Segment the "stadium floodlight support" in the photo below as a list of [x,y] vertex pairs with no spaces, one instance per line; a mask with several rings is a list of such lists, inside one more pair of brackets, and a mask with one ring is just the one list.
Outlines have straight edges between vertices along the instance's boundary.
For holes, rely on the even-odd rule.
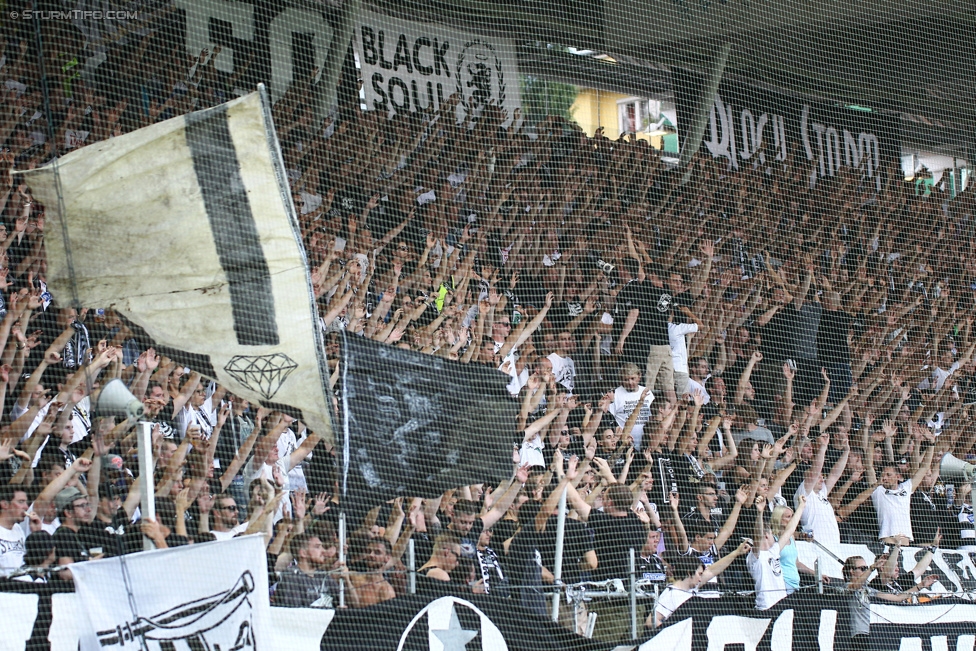
[[690,165],[695,153],[699,151],[709,117],[726,65],[731,48],[731,42],[725,42],[718,46],[711,66],[694,107],[694,112],[687,131],[687,138],[681,145],[678,164],[679,168],[688,167],[680,183],[684,184],[691,180],[693,169]]

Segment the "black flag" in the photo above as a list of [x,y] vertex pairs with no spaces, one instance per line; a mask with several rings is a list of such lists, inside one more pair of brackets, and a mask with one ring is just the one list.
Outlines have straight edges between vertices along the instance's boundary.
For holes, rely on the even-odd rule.
[[340,408],[344,432],[336,439],[343,440],[343,490],[350,503],[368,508],[396,496],[437,497],[447,489],[483,482],[496,483],[511,476],[513,443],[518,439],[515,430],[517,405],[505,388],[509,377],[493,369],[451,361],[343,334]]

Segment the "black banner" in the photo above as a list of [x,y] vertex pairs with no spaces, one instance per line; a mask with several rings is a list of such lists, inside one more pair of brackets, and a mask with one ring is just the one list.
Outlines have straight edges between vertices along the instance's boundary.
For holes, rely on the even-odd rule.
[[505,389],[509,376],[481,365],[459,363],[343,334],[340,411],[344,430],[336,440],[349,439],[343,451],[343,464],[348,472],[346,492],[352,502],[376,505],[395,496],[436,497],[451,488],[483,482],[496,483],[511,476],[517,405]]
[[[879,190],[885,167],[900,160],[900,120],[895,116],[882,115],[865,107],[837,106],[826,103],[815,102],[723,79],[711,108],[700,150],[727,159],[733,170],[756,163],[767,166],[774,161],[784,161],[788,155],[795,161],[807,161],[814,164],[809,181],[814,185],[818,179],[835,176],[843,167],[855,168]],[[684,144],[705,80],[699,74],[676,68],[672,72],[680,145]]]
[[[846,649],[850,638],[849,615],[849,596],[821,595],[811,592],[798,592],[782,600],[766,611],[757,611],[754,606],[754,597],[731,594],[716,598],[693,597],[677,609],[665,622],[666,626],[651,639],[641,645],[641,649],[651,649],[662,642],[681,643],[681,648],[697,651],[744,648],[759,651],[780,651],[784,649]],[[673,626],[679,629],[669,631]]]
[[[549,620],[524,611],[506,599],[474,595],[453,596],[449,595],[434,599],[418,595],[401,597],[368,608],[339,610],[323,636],[321,651],[359,651],[363,649],[421,651],[442,648],[446,650],[485,649],[517,651],[610,651],[616,645],[582,637],[558,626]],[[433,640],[437,640],[441,646],[435,646]]]

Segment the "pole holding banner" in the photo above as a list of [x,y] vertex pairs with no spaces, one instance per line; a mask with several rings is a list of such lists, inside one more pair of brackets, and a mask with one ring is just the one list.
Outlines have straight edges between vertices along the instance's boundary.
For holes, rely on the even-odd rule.
[[554,572],[554,584],[556,589],[553,594],[552,613],[552,620],[558,623],[559,613],[559,604],[561,595],[560,591],[564,549],[566,510],[567,492],[567,488],[564,487],[560,496],[558,509],[557,527],[555,547]]
[[320,90],[316,93],[320,100],[317,104],[318,120],[323,119],[334,112],[337,107],[337,88],[343,64],[346,58],[349,44],[353,36],[355,24],[360,15],[361,0],[345,0],[341,5],[339,20],[330,50],[316,88]]
[[630,592],[630,606],[631,628],[631,638],[636,640],[637,634],[637,599],[636,576],[636,553],[634,548],[630,548],[629,553]]
[[[678,165],[679,169],[688,165],[699,150],[711,109],[723,75],[731,48],[731,43],[727,42],[718,46],[717,50],[707,77],[704,82],[697,102],[694,108],[694,115],[687,131],[687,139],[682,143]],[[689,167],[682,179],[682,185],[690,180],[693,169]]]
[[[153,423],[140,420],[138,435],[138,453],[141,493],[141,515],[144,520],[155,520],[155,503],[154,492],[155,488],[152,453],[152,433]],[[144,534],[143,539],[144,550],[154,550],[156,545]]]

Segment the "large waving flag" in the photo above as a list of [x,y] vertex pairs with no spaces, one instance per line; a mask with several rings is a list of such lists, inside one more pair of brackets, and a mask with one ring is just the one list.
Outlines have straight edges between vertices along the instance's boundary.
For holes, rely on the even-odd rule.
[[282,409],[295,415],[327,440],[332,440],[332,405],[317,313],[300,233],[264,89],[216,107],[172,119],[71,152],[51,165],[21,174],[46,207],[50,225],[46,239],[49,287],[64,304],[76,295],[83,306],[115,308],[140,334],[144,333],[162,353],[221,383],[234,393],[266,407]]

